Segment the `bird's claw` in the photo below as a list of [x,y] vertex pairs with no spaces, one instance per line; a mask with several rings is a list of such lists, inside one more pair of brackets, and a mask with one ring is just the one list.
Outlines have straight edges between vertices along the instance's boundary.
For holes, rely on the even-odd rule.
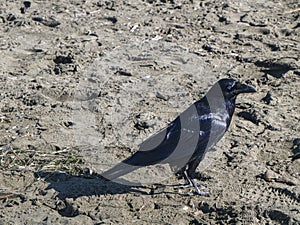
[[201,190],[198,191],[185,193],[187,194],[184,195],[189,196],[193,196],[198,195],[206,197],[210,197],[210,194],[208,192]]
[[207,192],[203,190],[200,190],[198,187],[202,186],[207,187],[207,184],[201,184],[194,181],[192,182],[194,183],[189,183],[184,185],[180,185],[179,188],[185,189],[186,188],[194,187],[195,191],[192,193],[187,193],[186,195],[190,196],[197,195],[208,197],[211,195]]
[[195,189],[196,194],[201,195],[199,196],[204,196],[209,197],[210,196],[209,193],[204,191],[205,190],[200,190],[197,185],[199,184],[195,182],[193,182],[194,185],[193,186]]
[[207,192],[203,190],[198,190],[200,191],[196,191],[196,194],[201,195],[199,196],[210,197],[210,194]]
[[[193,187],[193,184],[191,183],[186,183],[188,184],[180,185],[179,188],[183,189]],[[194,182],[197,187],[204,186],[202,187],[207,187],[207,184]]]

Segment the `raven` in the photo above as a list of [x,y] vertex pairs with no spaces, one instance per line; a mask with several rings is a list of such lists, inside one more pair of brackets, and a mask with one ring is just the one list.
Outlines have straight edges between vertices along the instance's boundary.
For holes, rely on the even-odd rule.
[[170,123],[163,129],[146,140],[139,146],[139,150],[131,156],[116,165],[110,169],[100,174],[105,179],[113,181],[118,178],[139,168],[152,165],[168,163],[173,170],[176,169],[183,174],[189,185],[194,187],[197,193],[205,196],[205,192],[199,190],[197,184],[193,179],[197,167],[204,158],[205,154],[223,137],[229,126],[235,109],[235,103],[237,95],[241,93],[248,93],[257,91],[253,87],[243,84],[236,80],[227,78],[218,81],[207,93],[203,98],[193,104]]

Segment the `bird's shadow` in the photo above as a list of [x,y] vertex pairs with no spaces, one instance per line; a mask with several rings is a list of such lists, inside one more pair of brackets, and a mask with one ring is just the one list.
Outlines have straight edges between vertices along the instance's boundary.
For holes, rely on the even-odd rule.
[[[79,210],[71,204],[69,202],[68,198],[76,199],[80,197],[87,196],[98,196],[110,194],[113,195],[117,194],[136,193],[140,195],[155,195],[168,194],[184,196],[192,196],[193,194],[189,192],[185,193],[181,193],[177,190],[182,186],[177,184],[171,185],[157,184],[153,186],[148,187],[142,186],[132,186],[124,185],[110,181],[104,179],[97,176],[91,177],[76,176],[65,173],[60,171],[50,172],[39,171],[34,173],[35,177],[38,179],[42,179],[49,184],[45,190],[54,189],[58,194],[55,196],[62,201],[64,206],[61,208],[54,208],[52,209],[57,210],[60,215],[67,217],[74,217],[80,214]],[[172,191],[168,190],[171,186]]]
[[[179,184],[156,184],[149,186],[133,186],[125,185],[106,180],[96,175],[97,176],[86,177],[88,176],[77,176],[71,175],[67,173],[58,171],[52,172],[39,171],[34,173],[35,177],[38,179],[42,179],[49,184],[45,190],[54,189],[58,193],[56,197],[64,201],[68,198],[72,198],[75,199],[84,196],[98,196],[110,194],[113,195],[117,194],[136,193],[143,195],[152,195],[169,194],[186,196],[190,196],[192,193],[181,193],[177,190],[183,185]],[[172,191],[169,190],[171,186]]]
[[109,194],[118,194],[133,193],[148,194],[149,192],[144,191],[137,187],[133,187],[105,180],[95,176],[91,177],[77,176],[71,175],[67,173],[58,171],[52,172],[48,172],[41,171],[33,173],[37,179],[42,179],[49,184],[46,190],[54,189],[58,193],[57,196],[59,199],[64,200],[67,198],[71,198],[75,199],[79,197],[86,196],[97,196]]

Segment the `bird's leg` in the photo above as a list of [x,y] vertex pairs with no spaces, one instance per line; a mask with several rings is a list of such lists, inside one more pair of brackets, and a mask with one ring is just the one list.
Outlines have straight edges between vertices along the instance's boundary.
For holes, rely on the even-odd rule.
[[205,190],[200,190],[197,185],[198,185],[192,178],[191,181],[193,185],[193,186],[195,189],[196,193],[202,196],[210,196],[209,193],[204,191]]
[[209,193],[208,193],[204,191],[199,189],[198,186],[202,185],[196,182],[188,176],[187,171],[185,171],[183,172],[186,179],[188,183],[187,185],[182,185],[181,188],[193,187],[191,186],[193,186],[197,194],[201,195],[202,196],[209,196]]
[[181,187],[179,188],[187,188],[195,186],[193,185],[196,184],[197,186],[201,186],[203,184],[200,184],[194,181],[191,181],[193,180],[188,177],[190,176],[188,176],[186,171],[183,172],[184,176],[184,177],[187,182],[187,184],[179,186]]
[[185,178],[187,182],[187,184],[179,186],[181,187],[179,188],[188,188],[193,186],[193,184],[191,180],[187,174],[187,172],[185,169],[183,173]]

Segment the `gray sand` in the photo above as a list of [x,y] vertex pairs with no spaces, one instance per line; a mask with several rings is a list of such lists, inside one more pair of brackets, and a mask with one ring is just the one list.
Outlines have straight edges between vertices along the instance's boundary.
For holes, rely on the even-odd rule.
[[[300,152],[300,109],[299,17],[300,5],[295,1],[197,1],[189,0],[162,1],[158,0],[116,1],[40,1],[34,0],[24,13],[19,9],[25,5],[20,1],[5,1],[0,3],[0,67],[1,95],[0,110],[0,224],[300,224],[300,161],[289,157]],[[231,77],[255,86],[259,92],[238,97],[236,110],[230,129],[216,148],[215,155],[197,168],[201,175],[201,182],[206,184],[211,197],[187,196],[193,189],[184,190],[171,186],[185,181],[173,175],[143,187],[130,187],[103,181],[97,178],[97,174],[133,153],[144,139],[158,131],[196,100],[202,97],[213,83],[224,77]]]

